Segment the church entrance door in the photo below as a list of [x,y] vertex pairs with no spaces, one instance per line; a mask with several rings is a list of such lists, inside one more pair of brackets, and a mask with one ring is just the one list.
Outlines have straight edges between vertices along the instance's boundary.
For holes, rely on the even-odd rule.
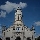
[[20,39],[22,38],[18,37],[14,40],[22,40]]
[[27,38],[27,40],[32,40],[29,38]]

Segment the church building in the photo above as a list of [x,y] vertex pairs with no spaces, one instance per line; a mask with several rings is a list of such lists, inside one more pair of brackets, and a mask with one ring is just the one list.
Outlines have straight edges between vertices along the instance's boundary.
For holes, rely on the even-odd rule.
[[18,7],[15,11],[15,19],[13,25],[12,25],[8,28],[6,30],[6,26],[3,26],[2,29],[2,40],[35,40],[35,31],[34,33],[35,30],[33,25],[32,28],[27,28],[29,27],[25,26],[22,20],[22,11],[20,7]]

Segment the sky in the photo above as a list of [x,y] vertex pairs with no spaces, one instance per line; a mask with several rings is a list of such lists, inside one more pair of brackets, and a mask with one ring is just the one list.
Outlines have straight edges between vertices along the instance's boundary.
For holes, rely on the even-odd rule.
[[[0,32],[1,30],[1,26],[2,28],[1,24],[2,25],[6,25],[7,28],[11,26],[12,24],[13,26],[15,15],[15,10],[19,5],[22,9],[23,18],[22,18],[24,25],[28,26],[29,28],[33,27],[31,26],[34,25],[36,34],[37,36],[40,35],[40,0],[0,0]],[[0,33],[1,36],[1,32]]]

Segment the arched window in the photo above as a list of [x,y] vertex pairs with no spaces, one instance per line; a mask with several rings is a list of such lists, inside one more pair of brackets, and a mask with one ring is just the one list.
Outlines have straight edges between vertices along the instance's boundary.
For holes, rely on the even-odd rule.
[[22,29],[23,31],[23,26]]
[[4,35],[5,37],[5,33],[4,31]]
[[15,26],[14,25],[13,30],[15,30]]

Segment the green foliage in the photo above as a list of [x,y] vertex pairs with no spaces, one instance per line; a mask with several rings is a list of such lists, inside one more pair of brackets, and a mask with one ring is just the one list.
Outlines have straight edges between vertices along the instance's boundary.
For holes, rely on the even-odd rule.
[[36,39],[39,40],[40,40],[40,36]]
[[35,40],[40,40],[40,35],[37,39],[36,37]]

